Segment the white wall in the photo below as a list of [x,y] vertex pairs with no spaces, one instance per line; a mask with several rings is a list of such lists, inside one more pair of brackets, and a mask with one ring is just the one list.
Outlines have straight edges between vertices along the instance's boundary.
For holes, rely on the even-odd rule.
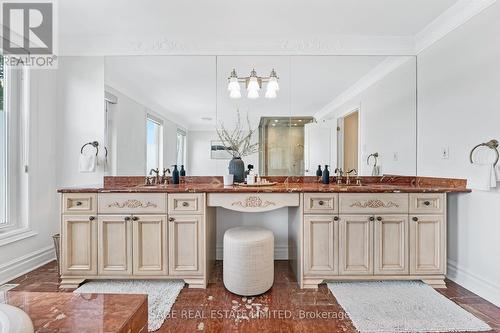
[[[498,2],[423,52],[418,57],[418,174],[424,176],[433,176],[466,178],[469,154],[472,147],[477,144],[494,138],[500,140],[500,45],[498,39],[500,28],[500,4]],[[448,228],[449,241],[448,250],[448,277],[499,306],[500,304],[500,261],[497,256],[500,251],[500,190],[490,192],[474,191],[469,194],[450,195],[448,211],[449,215]],[[449,159],[441,159],[441,151],[445,147],[449,147]]]
[[[416,175],[416,74],[415,61],[412,57],[409,60],[363,91],[336,110],[336,115],[342,115],[359,109],[360,143],[360,175],[371,175],[371,167],[367,165],[366,160],[368,155],[375,152],[379,153],[380,172],[385,174]],[[394,154],[398,155],[396,160]]]
[[[58,186],[98,184],[103,184],[104,167],[103,163],[104,153],[103,145],[104,141],[104,66],[103,57],[60,57],[58,61],[57,80],[57,139]],[[95,173],[79,173],[78,166],[78,159],[82,145],[92,141],[100,142],[99,159],[99,167]]]

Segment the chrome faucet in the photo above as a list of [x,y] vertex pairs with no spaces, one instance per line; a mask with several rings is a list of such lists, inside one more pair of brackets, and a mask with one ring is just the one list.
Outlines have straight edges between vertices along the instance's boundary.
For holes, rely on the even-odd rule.
[[334,172],[335,172],[336,176],[336,182],[338,185],[342,184],[342,180],[343,172],[342,168],[336,168]]
[[155,173],[155,184],[160,184],[160,182],[159,169],[157,168],[155,169],[151,169],[149,173],[150,176],[154,174],[152,173]]
[[[356,169],[352,169],[347,172],[346,173],[346,185],[350,185],[350,174],[353,173],[354,173],[355,176],[357,176],[357,171]],[[356,179],[357,183],[359,179],[357,177]]]
[[163,184],[168,184],[169,178],[169,174],[170,176],[171,172],[169,168],[164,168],[162,173],[161,182]]

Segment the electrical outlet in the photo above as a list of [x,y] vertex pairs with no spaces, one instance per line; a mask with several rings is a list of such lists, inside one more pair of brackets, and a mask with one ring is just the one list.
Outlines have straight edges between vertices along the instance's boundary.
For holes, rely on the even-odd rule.
[[449,159],[449,147],[443,147],[441,151],[442,159]]
[[399,160],[399,156],[398,152],[394,152],[393,155],[393,159],[394,161],[398,161]]

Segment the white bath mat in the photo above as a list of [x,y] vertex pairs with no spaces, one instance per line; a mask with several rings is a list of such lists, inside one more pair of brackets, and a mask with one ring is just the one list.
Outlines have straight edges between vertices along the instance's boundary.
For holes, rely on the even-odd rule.
[[486,331],[491,329],[488,325],[471,314],[424,283],[419,281],[385,281],[383,282],[342,282],[328,283],[328,287],[339,303],[349,316],[357,330],[362,333],[375,332],[379,333],[386,332],[390,333],[401,332],[447,332],[470,331]]
[[177,297],[184,286],[184,282],[179,280],[103,280],[101,281],[91,281],[84,284],[74,291],[76,293],[94,293],[117,294],[148,294],[148,331],[154,331],[160,328],[171,309]]

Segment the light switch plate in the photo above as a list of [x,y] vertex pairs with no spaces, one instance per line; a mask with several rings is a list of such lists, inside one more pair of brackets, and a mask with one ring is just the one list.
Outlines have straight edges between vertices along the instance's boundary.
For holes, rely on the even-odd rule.
[[444,147],[441,149],[441,153],[442,159],[449,159],[449,147]]

